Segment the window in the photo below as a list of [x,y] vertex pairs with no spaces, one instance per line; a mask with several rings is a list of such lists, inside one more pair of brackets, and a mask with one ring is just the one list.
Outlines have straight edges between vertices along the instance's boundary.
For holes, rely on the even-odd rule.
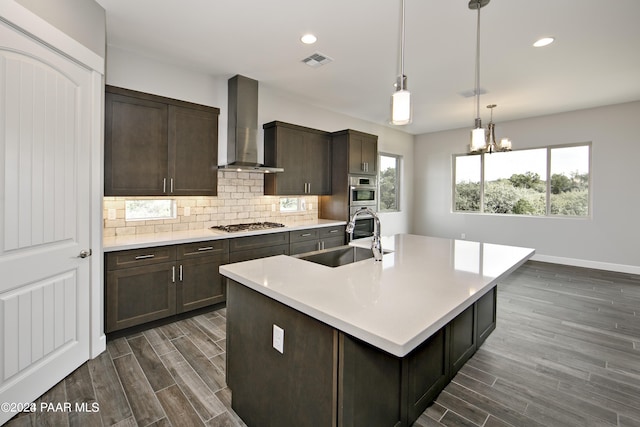
[[301,211],[305,210],[305,203],[304,199],[298,198],[286,198],[284,197],[279,199],[280,212],[294,212]]
[[541,216],[565,216],[584,217],[589,215],[590,151],[590,144],[582,144],[567,146],[551,147],[476,155],[454,155],[454,211]]
[[400,211],[399,193],[400,195],[400,164],[401,156],[389,154],[380,154],[379,159],[379,202],[378,210],[382,212],[396,211]]
[[167,199],[163,199],[159,200],[125,200],[125,221],[140,220],[151,220],[172,219],[176,218],[176,204],[175,200]]

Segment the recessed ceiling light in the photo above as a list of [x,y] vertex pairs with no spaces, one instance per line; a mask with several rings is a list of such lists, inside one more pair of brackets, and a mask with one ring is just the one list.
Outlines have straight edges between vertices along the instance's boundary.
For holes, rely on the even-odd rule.
[[306,34],[302,36],[300,40],[305,44],[312,44],[316,42],[317,41],[317,37],[315,35],[311,34]]
[[543,47],[549,45],[554,42],[555,39],[552,37],[545,37],[536,41],[533,45],[535,47]]

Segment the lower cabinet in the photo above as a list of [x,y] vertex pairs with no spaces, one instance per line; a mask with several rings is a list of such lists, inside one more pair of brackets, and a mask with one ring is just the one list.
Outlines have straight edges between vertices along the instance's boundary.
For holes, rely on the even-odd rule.
[[[305,425],[389,427],[410,426],[436,398],[495,326],[496,287],[486,294],[404,357],[398,357],[381,350],[234,281],[228,278],[227,323],[227,358],[226,381],[233,394],[232,407],[248,425]],[[282,354],[273,348],[273,324],[286,331]]]
[[107,333],[168,317],[177,314],[225,301],[226,295],[223,278],[218,271],[219,266],[228,262],[228,240],[218,240],[216,241],[113,252],[105,254],[106,275],[105,286],[105,324]]
[[230,239],[230,245],[229,250],[231,263],[277,255],[289,255],[289,232],[280,232],[251,236]]
[[229,263],[229,245],[228,240],[218,240],[207,242],[201,242],[177,246],[177,264],[178,272],[176,280],[177,285],[176,294],[177,313],[181,313],[226,301],[226,288],[223,276],[219,275],[219,266]]
[[293,255],[340,246],[345,245],[345,225],[326,227],[291,231],[290,233],[290,241],[289,254]]

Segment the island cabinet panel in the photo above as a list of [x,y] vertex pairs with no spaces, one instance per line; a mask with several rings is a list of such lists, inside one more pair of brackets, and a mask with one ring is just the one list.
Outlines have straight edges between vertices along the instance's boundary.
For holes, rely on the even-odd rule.
[[[229,279],[227,301],[227,351],[232,357],[227,358],[226,377],[228,385],[232,391],[232,406],[248,426],[335,426],[336,414],[337,343],[338,335],[335,329]],[[283,353],[276,350],[272,345],[274,324],[284,330]]]
[[476,346],[479,347],[496,327],[496,308],[497,288],[494,287],[476,302]]
[[361,426],[373,427],[378,426],[393,426],[400,425],[401,415],[401,404],[402,360],[343,333],[340,333],[339,342],[338,405],[338,426],[352,427]]
[[447,329],[443,328],[422,344],[403,360],[403,383],[405,387],[402,394],[407,397],[402,401],[403,419],[416,420],[434,400],[447,383],[449,374],[449,351]]
[[105,176],[104,191],[106,196],[204,195],[217,195],[217,142],[219,109],[211,107],[107,85],[105,89]]
[[289,232],[282,232],[280,233],[272,233],[260,235],[235,238],[230,240],[229,250],[231,263],[245,261],[265,257],[277,255],[289,255]]
[[282,122],[274,121],[263,125],[264,131],[265,155],[265,164],[283,168],[284,172],[273,174],[266,174],[264,181],[264,195],[326,195],[331,193],[331,138],[330,133],[314,129]]
[[475,305],[472,305],[451,321],[449,325],[450,333],[450,366],[452,374],[458,371],[474,353],[476,349],[476,335],[474,319],[474,315]]

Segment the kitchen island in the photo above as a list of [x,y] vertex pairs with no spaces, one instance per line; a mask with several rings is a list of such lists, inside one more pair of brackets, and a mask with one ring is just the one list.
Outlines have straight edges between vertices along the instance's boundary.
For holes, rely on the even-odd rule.
[[425,409],[495,327],[496,283],[534,255],[533,249],[412,235],[397,235],[383,239],[383,249],[388,251],[381,262],[368,259],[334,268],[287,256],[278,256],[222,266],[219,272],[228,278],[227,313],[227,382],[233,394],[233,408],[248,425],[288,425],[409,426]]

